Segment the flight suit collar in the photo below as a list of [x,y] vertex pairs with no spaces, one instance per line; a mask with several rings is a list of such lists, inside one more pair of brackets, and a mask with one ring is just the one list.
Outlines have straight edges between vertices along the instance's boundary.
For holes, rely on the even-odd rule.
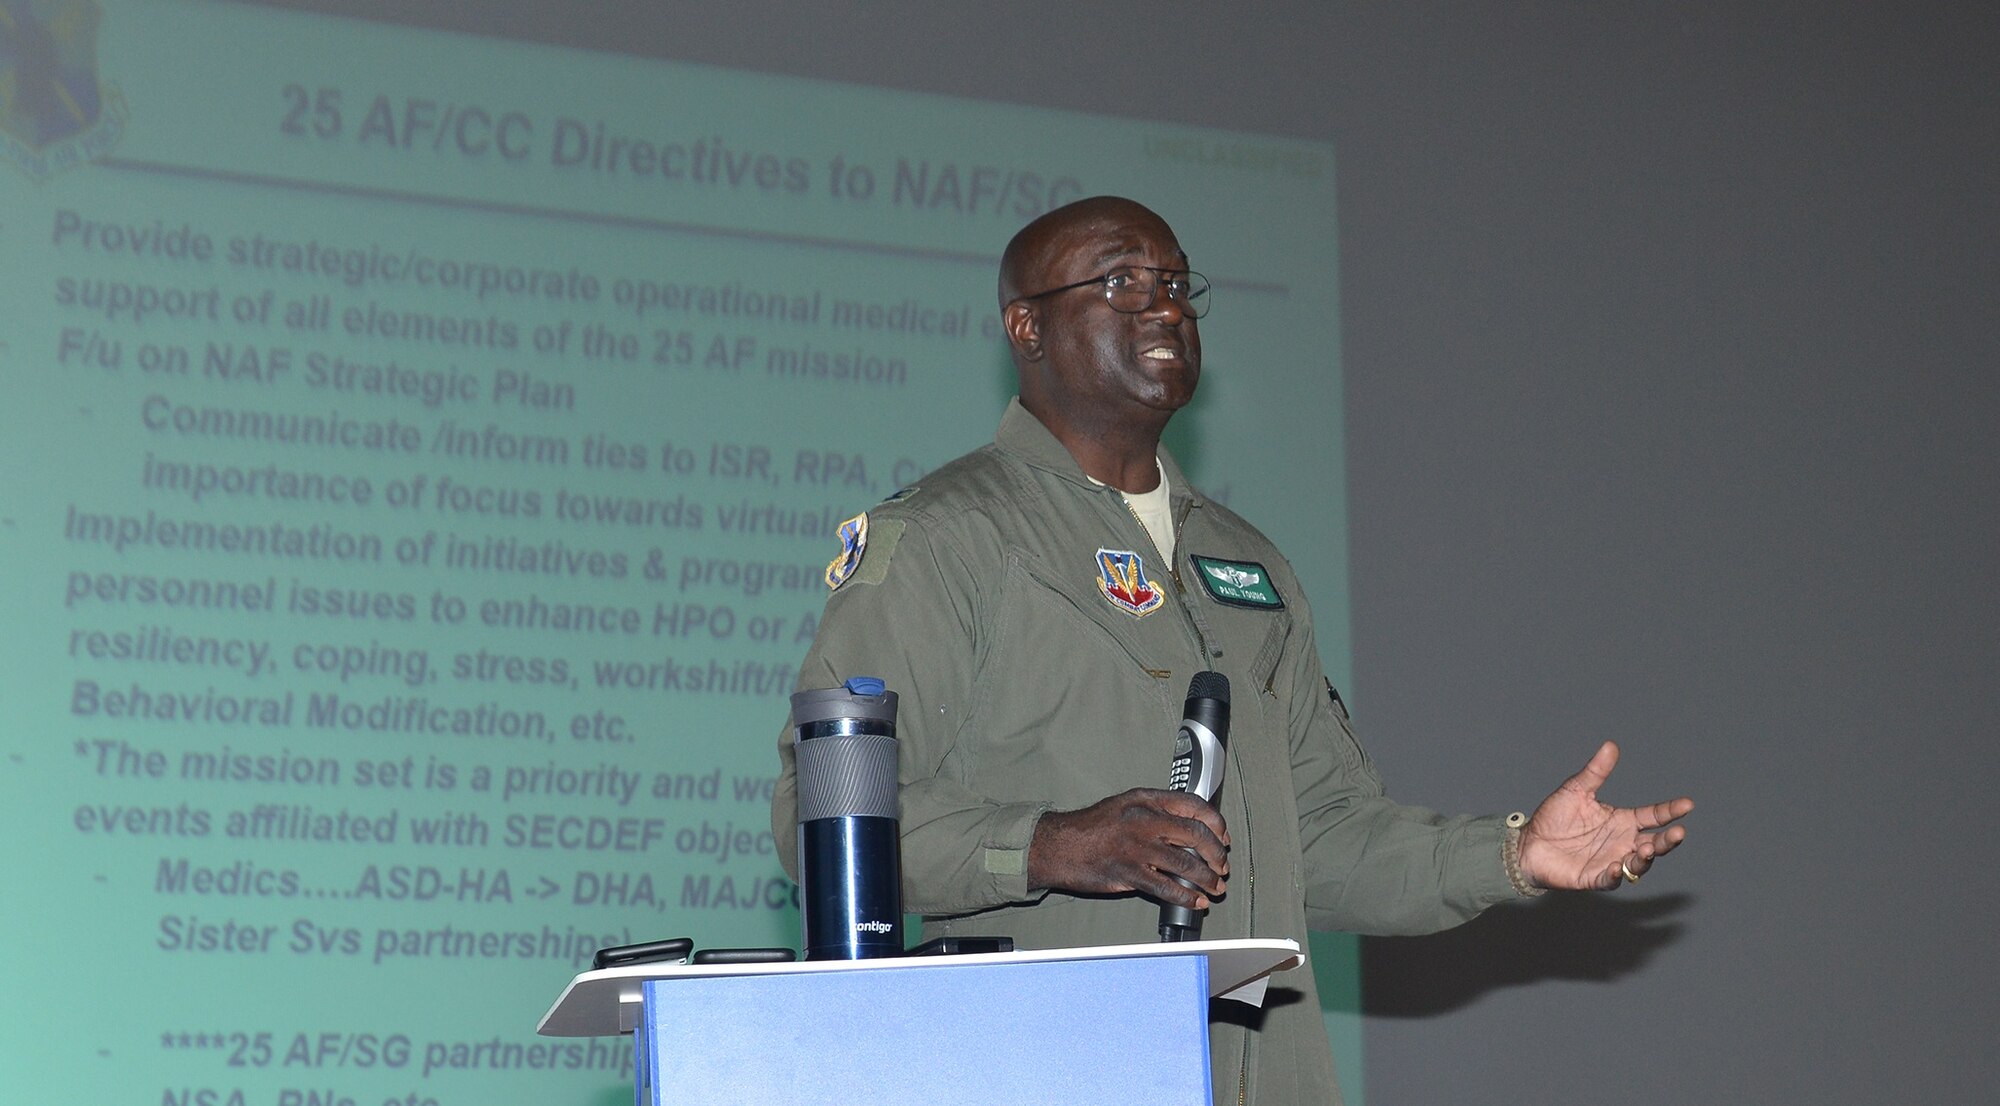
[[[1017,395],[1010,400],[995,437],[997,447],[1033,466],[1090,489],[1103,487],[1090,479],[1066,448],[1043,423],[1024,407]],[[1192,506],[1201,506],[1205,500],[1184,474],[1163,442],[1158,449],[1157,457],[1169,485],[1175,516],[1179,519],[1182,502],[1192,500]]]

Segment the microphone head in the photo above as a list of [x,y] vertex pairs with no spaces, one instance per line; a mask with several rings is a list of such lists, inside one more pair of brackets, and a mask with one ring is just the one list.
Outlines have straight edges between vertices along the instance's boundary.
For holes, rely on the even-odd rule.
[[1202,671],[1193,677],[1186,696],[1191,699],[1198,698],[1212,699],[1227,704],[1230,700],[1230,687],[1228,677],[1216,671]]
[[1175,753],[1169,789],[1183,791],[1211,801],[1221,785],[1224,768],[1224,750],[1229,728],[1229,680],[1215,671],[1204,671],[1193,676],[1185,705],[1185,715],[1176,735]]

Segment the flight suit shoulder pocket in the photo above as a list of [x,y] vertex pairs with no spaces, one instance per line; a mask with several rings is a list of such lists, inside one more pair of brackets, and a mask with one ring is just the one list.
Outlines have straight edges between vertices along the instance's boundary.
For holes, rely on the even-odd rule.
[[1372,783],[1379,793],[1381,784],[1380,777],[1370,757],[1360,742],[1344,702],[1330,680],[1322,677],[1323,690],[1329,701],[1329,708],[1338,729],[1336,741],[1338,751],[1350,770]]
[[1257,689],[1264,694],[1278,694],[1279,690],[1276,685],[1281,661],[1292,629],[1292,624],[1288,613],[1280,611],[1272,614],[1268,620],[1270,624],[1250,667]]

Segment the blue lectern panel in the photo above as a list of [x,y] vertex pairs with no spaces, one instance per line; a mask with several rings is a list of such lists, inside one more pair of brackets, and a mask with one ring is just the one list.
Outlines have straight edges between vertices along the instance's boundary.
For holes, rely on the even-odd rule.
[[640,1106],[778,1106],[865,1103],[886,1106],[987,1106],[993,1104],[1208,1106],[1207,960],[1190,957],[904,968],[893,970],[659,980],[643,985],[647,1008],[638,1043]]

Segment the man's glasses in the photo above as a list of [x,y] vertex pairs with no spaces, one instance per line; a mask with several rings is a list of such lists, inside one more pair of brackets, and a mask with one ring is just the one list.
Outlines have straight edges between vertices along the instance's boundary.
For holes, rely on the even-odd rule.
[[1017,297],[1017,301],[1032,301],[1079,288],[1101,285],[1105,299],[1113,309],[1123,313],[1140,313],[1152,308],[1160,288],[1165,287],[1168,297],[1178,304],[1183,314],[1198,319],[1206,315],[1211,302],[1209,281],[1199,273],[1185,270],[1165,270],[1148,267],[1123,267],[1090,278],[1032,294]]

